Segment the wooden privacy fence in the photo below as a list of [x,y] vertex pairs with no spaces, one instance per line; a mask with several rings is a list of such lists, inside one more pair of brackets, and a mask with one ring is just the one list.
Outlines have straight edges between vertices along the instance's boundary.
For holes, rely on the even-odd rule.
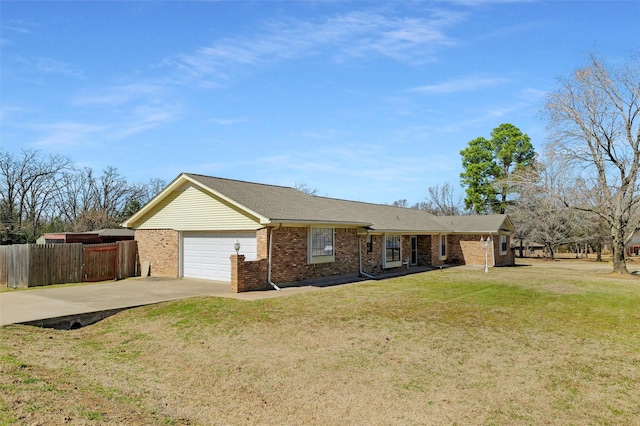
[[80,243],[37,245],[33,244],[0,246],[0,285],[16,288],[21,288],[63,283],[71,283],[120,279],[139,275],[139,265],[136,241],[123,241],[115,243],[92,245],[84,245]]

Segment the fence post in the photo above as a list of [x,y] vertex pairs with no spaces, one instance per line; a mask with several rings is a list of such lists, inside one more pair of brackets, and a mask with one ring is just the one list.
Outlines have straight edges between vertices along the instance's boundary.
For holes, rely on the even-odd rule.
[[8,246],[0,246],[0,286],[8,286],[7,279],[7,256]]

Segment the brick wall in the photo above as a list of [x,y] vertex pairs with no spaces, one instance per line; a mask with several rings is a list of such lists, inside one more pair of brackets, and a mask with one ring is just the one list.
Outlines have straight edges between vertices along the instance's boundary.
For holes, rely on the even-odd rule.
[[507,251],[502,255],[500,254],[499,237],[496,236],[494,245],[495,255],[495,266],[510,266],[515,264],[515,251],[511,249],[511,235],[506,235],[506,243]]
[[[484,244],[479,241],[480,236],[474,235],[475,239],[459,239],[460,248],[463,255],[463,264],[475,266],[483,266],[485,262],[485,253]],[[493,264],[491,249],[487,253],[489,265]]]
[[257,229],[256,234],[256,240],[257,246],[256,259],[268,259],[268,248],[269,228],[265,228]]
[[230,255],[231,267],[231,291],[236,293],[250,291],[266,289],[270,287],[267,281],[267,277],[268,259],[259,259],[252,261],[245,261],[245,255]]
[[367,236],[362,236],[361,249],[362,247],[362,268],[363,272],[369,275],[375,275],[379,274],[383,271],[382,264],[383,236],[379,235],[371,235],[372,245],[371,243],[372,252],[367,252]]
[[[433,235],[430,240],[430,264],[437,267],[448,263],[449,245],[447,248],[447,260],[439,260],[439,235]],[[449,240],[450,236],[447,236],[447,244],[449,244]]]
[[179,269],[179,232],[174,230],[165,229],[163,230],[135,230],[135,239],[138,243],[139,258],[141,264],[146,261],[150,262],[150,270],[152,276],[178,277]]
[[[481,237],[486,239],[488,235],[474,234],[456,234],[447,236],[447,245],[448,252],[447,261],[442,263],[478,266],[484,266],[485,262],[485,254],[484,243],[479,242]],[[510,236],[507,236],[507,244],[508,250],[504,255],[500,255],[499,236],[493,235],[491,244],[488,253],[488,260],[489,266],[506,266],[514,264],[514,256],[513,251],[509,249],[510,243]],[[437,247],[437,237],[433,237],[436,242]]]
[[409,265],[411,261],[411,236],[402,236],[401,239],[401,260],[403,263],[403,267],[405,267],[403,262],[407,262]]
[[[271,278],[273,282],[277,284],[295,282],[304,280],[350,274],[359,272],[358,243],[357,229],[349,228],[334,228],[334,240],[335,262],[308,264],[308,228],[289,227],[275,228],[273,234]],[[362,249],[366,251],[366,247]]]
[[[451,256],[451,263],[464,265],[483,266],[485,261],[485,254],[484,243],[479,242],[481,237],[487,238],[487,235],[471,234],[462,234],[460,235],[449,235],[449,248]],[[489,247],[488,256],[488,262],[491,267],[493,264],[493,259],[491,249]]]
[[421,236],[416,237],[418,238],[418,266],[428,266],[432,265],[432,236],[428,235]]

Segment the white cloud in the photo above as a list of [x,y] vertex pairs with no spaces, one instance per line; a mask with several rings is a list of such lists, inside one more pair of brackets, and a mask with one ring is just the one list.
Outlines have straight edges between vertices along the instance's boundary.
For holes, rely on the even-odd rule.
[[49,124],[41,124],[32,126],[32,128],[44,135],[35,141],[34,145],[53,149],[67,150],[75,147],[91,145],[110,140],[119,140],[157,127],[174,120],[179,114],[179,107],[169,106],[139,106],[130,111],[122,118],[115,118],[107,124],[97,124],[67,121]]
[[163,105],[143,105],[135,108],[130,112],[127,118],[119,122],[117,126],[111,133],[110,137],[117,139],[122,139],[141,132],[149,130],[175,120],[179,115],[180,110],[179,106]]
[[74,104],[80,106],[94,105],[115,106],[125,104],[137,100],[142,97],[157,96],[163,91],[162,87],[158,85],[145,83],[133,83],[135,84],[118,85],[101,90],[94,94],[88,94],[77,96],[73,101]]
[[508,79],[497,77],[489,77],[470,76],[462,78],[456,79],[436,84],[421,86],[410,89],[409,91],[426,94],[444,94],[474,91],[507,83],[510,81]]
[[82,70],[70,64],[53,58],[40,56],[36,57],[31,57],[17,56],[14,60],[26,66],[29,71],[45,74],[59,74],[76,77],[80,77],[84,74]]
[[375,56],[382,56],[413,63],[422,61],[440,48],[454,44],[453,40],[445,34],[444,29],[463,19],[463,15],[454,11],[428,10],[425,17],[397,17],[387,11],[370,11],[353,12],[320,20],[287,19],[269,23],[261,33],[246,38],[240,37],[221,39],[190,54],[184,54],[166,59],[163,64],[175,67],[181,74],[181,83],[193,82],[217,85],[228,78],[237,67],[250,66],[318,55],[326,55],[336,61]]
[[519,95],[522,98],[528,100],[533,103],[533,102],[537,102],[545,98],[548,93],[547,91],[533,88],[526,88],[520,90]]
[[21,20],[10,20],[4,23],[0,23],[0,28],[3,32],[7,31],[19,33],[26,34],[30,33],[32,28],[37,27],[34,23]]
[[250,120],[247,118],[238,118],[234,119],[220,118],[212,118],[210,121],[216,124],[222,125],[225,126],[230,126],[244,123]]
[[111,120],[105,130],[104,139],[122,139],[162,125],[175,120],[181,114],[181,104],[174,99],[170,102],[168,98],[167,90],[158,84],[141,82],[137,83],[117,85],[103,89],[95,90],[95,93],[86,93],[75,97],[71,103],[76,106],[96,108],[96,115],[102,117],[110,116]]
[[108,126],[90,124],[75,122],[62,122],[58,123],[38,125],[34,128],[47,134],[35,142],[36,146],[46,147],[53,149],[67,149],[75,146],[90,145],[108,129]]

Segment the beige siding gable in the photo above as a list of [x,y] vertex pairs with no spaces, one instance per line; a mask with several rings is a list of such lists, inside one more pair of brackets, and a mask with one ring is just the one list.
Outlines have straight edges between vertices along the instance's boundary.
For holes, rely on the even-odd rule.
[[181,231],[229,230],[255,230],[261,227],[258,220],[241,211],[237,208],[211,195],[192,185],[187,185],[173,192],[134,225],[138,229],[173,229]]

